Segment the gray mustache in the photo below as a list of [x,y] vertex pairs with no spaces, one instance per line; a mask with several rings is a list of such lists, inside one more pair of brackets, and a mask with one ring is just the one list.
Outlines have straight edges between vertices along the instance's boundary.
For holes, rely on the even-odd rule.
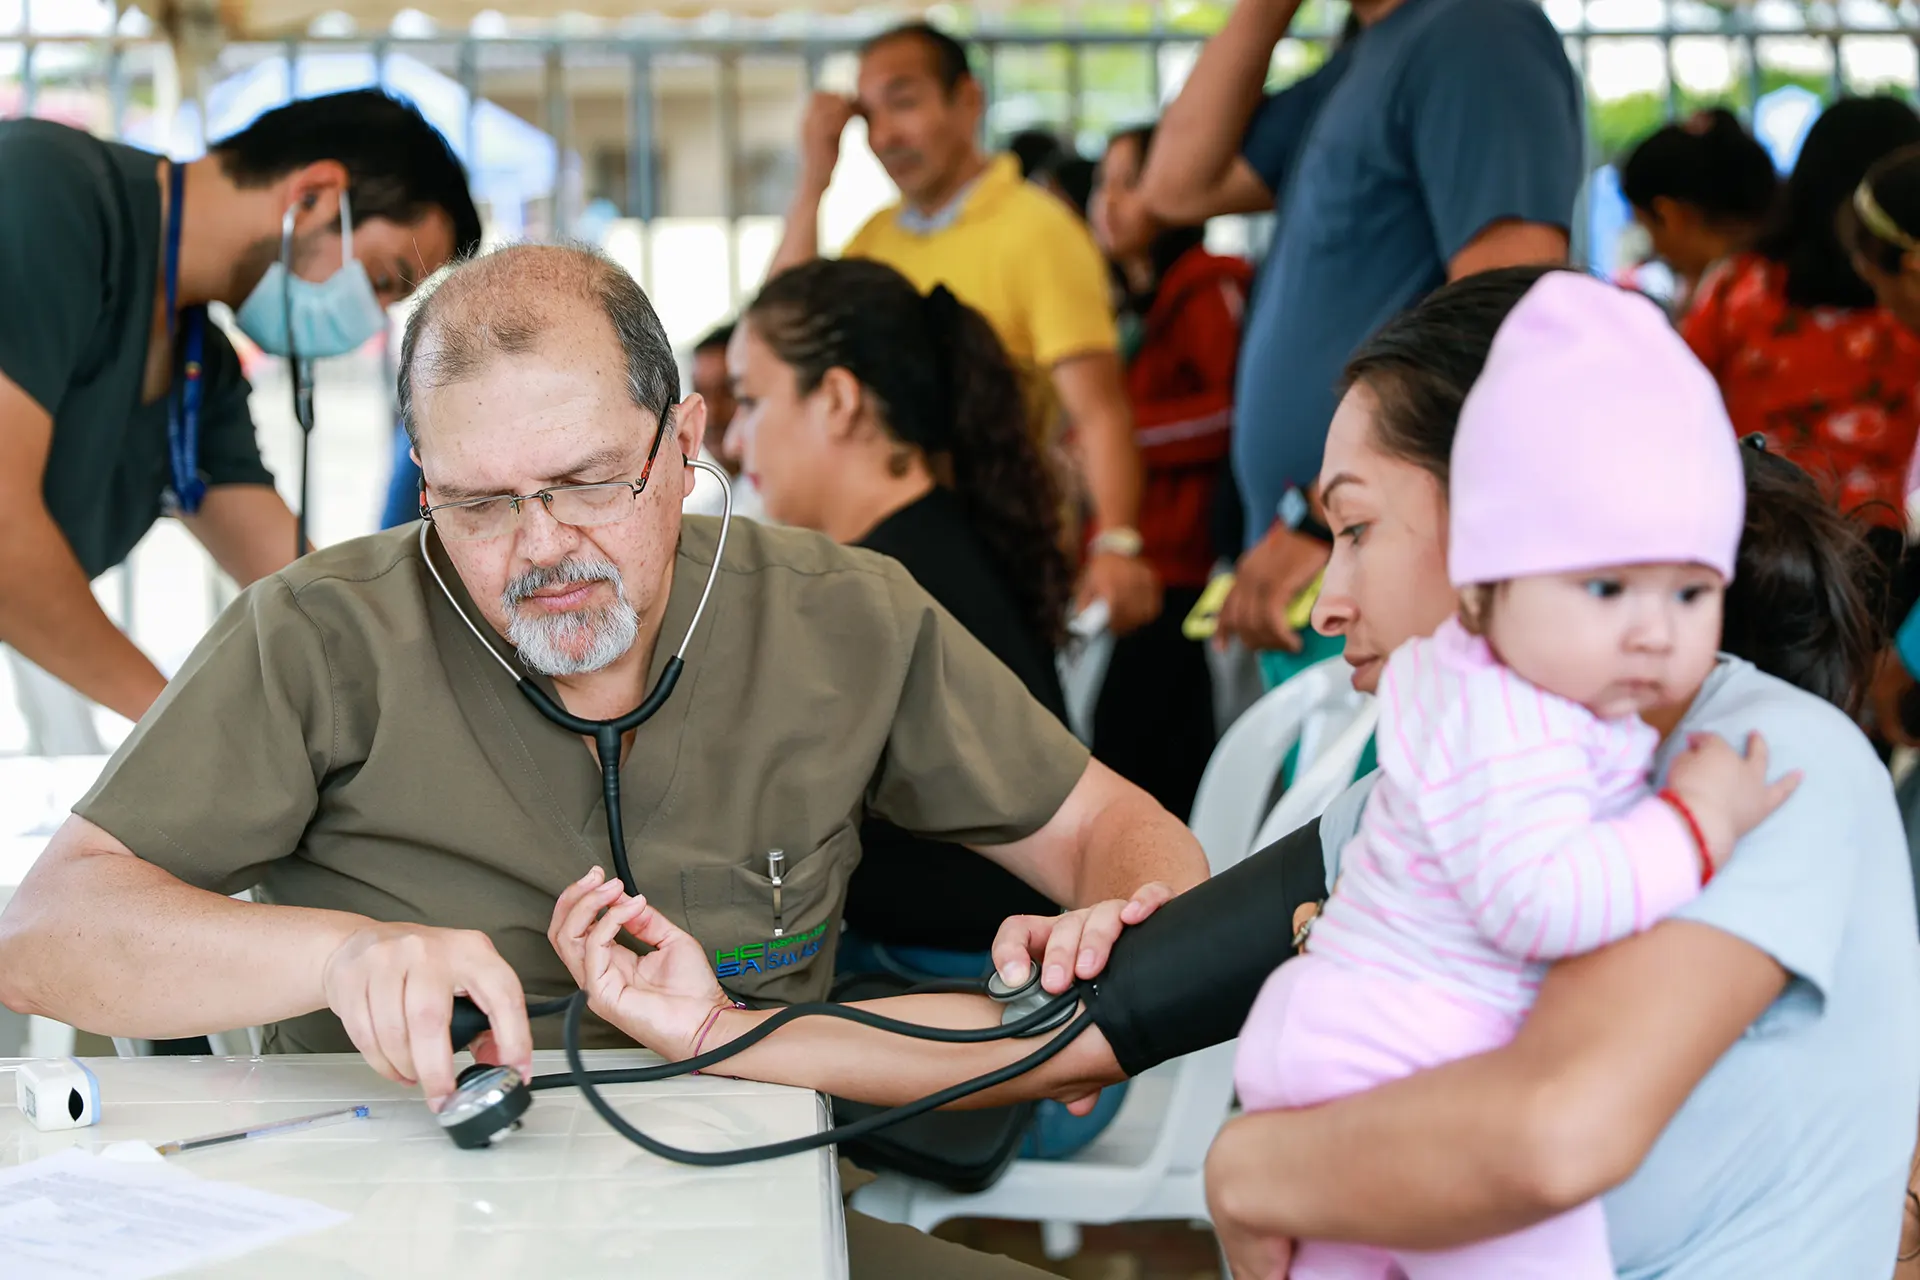
[[617,592],[623,590],[621,576],[616,566],[604,561],[567,560],[553,566],[536,566],[513,578],[502,592],[502,603],[510,609],[522,603],[537,592],[555,587],[602,581],[612,582]]

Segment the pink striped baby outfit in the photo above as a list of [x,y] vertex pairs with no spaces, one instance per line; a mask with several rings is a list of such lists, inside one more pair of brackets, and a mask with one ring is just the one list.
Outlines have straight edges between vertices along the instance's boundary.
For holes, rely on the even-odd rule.
[[[1609,721],[1525,681],[1498,662],[1486,642],[1450,619],[1433,637],[1410,642],[1393,653],[1382,675],[1376,740],[1381,774],[1304,955],[1270,977],[1243,1030],[1235,1068],[1241,1101],[1250,1110],[1313,1105],[1507,1042],[1531,1005],[1547,961],[1584,952],[1643,930],[1694,897],[1700,889],[1701,856],[1682,817],[1653,794],[1648,775],[1659,735],[1637,719]],[[1435,1255],[1313,1241],[1302,1245],[1291,1274],[1294,1280],[1331,1280],[1486,1276],[1507,1280],[1608,1280],[1613,1274],[1598,1202],[1510,1237]]]
[[1381,678],[1377,750],[1382,772],[1353,843],[1344,852],[1336,891],[1312,929],[1310,950],[1351,967],[1396,975],[1518,1019],[1531,1004],[1547,961],[1588,951],[1640,931],[1698,895],[1701,856],[1681,816],[1653,795],[1648,776],[1659,734],[1638,719],[1603,721],[1578,704],[1538,689],[1499,663],[1484,640],[1450,619],[1432,638],[1407,643],[1392,656]]

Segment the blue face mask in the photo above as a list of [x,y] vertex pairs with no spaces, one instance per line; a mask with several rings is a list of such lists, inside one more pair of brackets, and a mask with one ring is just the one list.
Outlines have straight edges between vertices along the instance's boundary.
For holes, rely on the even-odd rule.
[[347,193],[342,189],[340,201],[342,268],[318,284],[294,275],[289,267],[294,209],[288,210],[283,223],[282,258],[272,265],[235,314],[242,331],[266,353],[281,356],[296,355],[302,359],[335,357],[352,352],[385,329],[386,315],[375,294],[363,265],[351,254],[351,216]]

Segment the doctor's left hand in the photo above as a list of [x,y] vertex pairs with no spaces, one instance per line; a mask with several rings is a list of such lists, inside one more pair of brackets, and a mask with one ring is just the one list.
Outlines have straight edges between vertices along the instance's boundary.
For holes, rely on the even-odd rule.
[[[716,1008],[731,1008],[698,942],[659,913],[644,898],[627,896],[618,881],[604,881],[604,871],[597,867],[565,890],[557,901],[548,933],[549,940],[580,988],[587,993],[592,1011],[661,1056],[676,1061],[692,1056],[694,1043]],[[618,936],[623,930],[652,949],[643,955],[621,944]]]

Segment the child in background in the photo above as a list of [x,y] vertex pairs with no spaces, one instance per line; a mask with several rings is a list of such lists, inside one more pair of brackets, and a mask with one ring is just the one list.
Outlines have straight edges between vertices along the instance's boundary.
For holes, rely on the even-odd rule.
[[[1555,272],[1538,283],[1503,325],[1461,414],[1450,479],[1449,573],[1461,593],[1460,616],[1393,654],[1379,683],[1381,776],[1304,954],[1270,977],[1241,1035],[1235,1079],[1248,1110],[1309,1106],[1506,1043],[1530,1008],[1547,964],[1642,931],[1699,893],[1739,839],[1787,799],[1798,779],[1767,785],[1765,745],[1755,736],[1745,757],[1709,734],[1691,742],[1656,795],[1649,777],[1662,723],[1674,724],[1716,665],[1724,594],[1742,532],[1745,498],[1739,447],[1713,382],[1652,303],[1588,277]],[[1497,1277],[1501,1280],[1609,1280],[1614,1274],[1598,1202],[1507,1237],[1444,1253],[1406,1253],[1349,1244],[1303,1241],[1291,1265],[1294,1280]]]
[[1716,107],[1655,131],[1635,147],[1620,168],[1621,190],[1650,239],[1653,256],[1672,269],[1679,286],[1672,309],[1682,315],[1698,282],[1718,261],[1751,247],[1775,206],[1780,180],[1770,155],[1731,112]]

